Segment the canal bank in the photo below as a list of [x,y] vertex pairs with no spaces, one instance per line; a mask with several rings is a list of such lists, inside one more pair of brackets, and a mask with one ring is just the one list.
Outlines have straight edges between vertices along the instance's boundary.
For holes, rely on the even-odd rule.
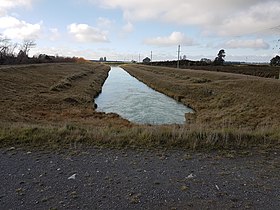
[[272,133],[276,136],[280,135],[279,131],[280,121],[279,108],[280,100],[279,96],[280,90],[280,82],[279,80],[229,73],[217,72],[213,72],[198,70],[179,69],[141,65],[132,65],[128,64],[122,66],[127,72],[154,89],[167,95],[175,99],[179,97],[181,102],[187,106],[194,108],[196,115],[195,123],[197,127],[205,129],[221,129],[249,131],[260,131]]

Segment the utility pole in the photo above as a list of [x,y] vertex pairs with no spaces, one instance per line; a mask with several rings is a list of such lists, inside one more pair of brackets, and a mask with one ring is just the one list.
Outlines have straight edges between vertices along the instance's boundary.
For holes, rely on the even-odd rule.
[[180,45],[178,45],[178,55],[177,68],[181,67],[180,66],[179,62],[180,64]]
[[140,62],[140,52],[139,54],[139,64]]
[[151,50],[151,62],[150,60],[151,64],[152,65],[153,53]]

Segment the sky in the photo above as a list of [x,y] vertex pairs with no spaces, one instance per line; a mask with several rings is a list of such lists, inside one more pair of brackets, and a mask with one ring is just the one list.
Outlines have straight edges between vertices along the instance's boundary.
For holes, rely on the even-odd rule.
[[52,55],[83,57],[87,59],[98,59],[105,56],[109,60],[141,61],[146,57],[150,57],[152,52],[153,61],[160,60],[176,60],[178,53],[178,45],[181,45],[180,56],[186,55],[187,59],[198,60],[205,58],[214,59],[220,49],[224,49],[226,53],[225,61],[260,62],[269,62],[271,58],[280,53],[280,23],[279,19],[280,9],[280,0],[187,0],[75,0],[0,0],[0,33],[2,37],[8,38],[15,42],[20,43],[27,38],[35,41],[37,46],[30,51],[30,56],[42,53]]

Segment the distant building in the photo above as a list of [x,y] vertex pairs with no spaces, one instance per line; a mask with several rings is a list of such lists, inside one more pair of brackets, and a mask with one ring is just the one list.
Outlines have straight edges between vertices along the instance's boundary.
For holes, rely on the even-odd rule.
[[55,58],[55,56],[51,56],[46,54],[40,54],[38,57],[39,60],[54,60]]
[[100,57],[99,62],[106,62],[107,60],[107,58],[105,57]]
[[143,58],[143,63],[150,63],[151,61],[151,59],[147,57],[144,59]]

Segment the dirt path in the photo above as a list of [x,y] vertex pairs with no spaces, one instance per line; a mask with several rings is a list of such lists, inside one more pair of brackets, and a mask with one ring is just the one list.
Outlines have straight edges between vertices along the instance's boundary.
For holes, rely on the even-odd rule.
[[222,154],[214,153],[194,153],[177,150],[164,151],[93,149],[80,150],[76,152],[69,150],[58,153],[41,151],[37,152],[14,148],[0,149],[0,174],[1,178],[0,191],[0,203],[1,209],[229,209],[233,208],[244,209],[280,209],[280,172],[279,168],[280,162],[280,151],[245,152],[237,154],[233,153]]

